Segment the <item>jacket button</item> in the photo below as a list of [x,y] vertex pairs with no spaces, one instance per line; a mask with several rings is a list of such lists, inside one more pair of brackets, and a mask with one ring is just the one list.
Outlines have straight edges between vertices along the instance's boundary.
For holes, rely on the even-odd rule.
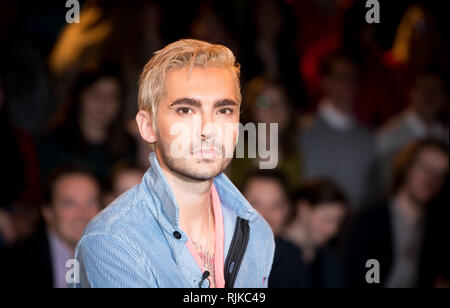
[[181,239],[182,236],[178,231],[174,231],[173,234],[173,236],[177,239]]

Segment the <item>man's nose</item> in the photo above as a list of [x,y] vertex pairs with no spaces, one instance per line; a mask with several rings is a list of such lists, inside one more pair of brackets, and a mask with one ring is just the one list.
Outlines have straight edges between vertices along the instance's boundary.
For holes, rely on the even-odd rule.
[[201,120],[201,135],[202,139],[209,140],[215,137],[216,133],[216,129],[214,123],[213,117],[209,113],[207,114],[203,114]]

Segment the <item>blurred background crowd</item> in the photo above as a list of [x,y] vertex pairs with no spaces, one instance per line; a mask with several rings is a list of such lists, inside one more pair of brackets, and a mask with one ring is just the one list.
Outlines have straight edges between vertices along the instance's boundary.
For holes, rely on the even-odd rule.
[[[226,172],[250,202],[270,224],[276,236],[276,251],[269,287],[449,287],[448,176],[449,110],[448,91],[448,32],[446,12],[437,1],[380,0],[381,24],[368,24],[365,18],[368,9],[363,0],[313,0],[147,1],[91,0],[81,1],[80,23],[67,24],[65,1],[0,0],[0,133],[1,137],[0,252],[0,285],[65,287],[66,261],[72,257],[77,242],[90,219],[119,195],[139,182],[149,166],[149,146],[140,139],[134,119],[137,109],[137,83],[140,72],[153,53],[172,41],[188,37],[225,45],[234,52],[240,65],[243,96],[241,123],[279,123],[279,165],[273,170],[258,170],[259,158],[234,159]],[[366,262],[371,259],[379,261],[381,284],[368,284]]]

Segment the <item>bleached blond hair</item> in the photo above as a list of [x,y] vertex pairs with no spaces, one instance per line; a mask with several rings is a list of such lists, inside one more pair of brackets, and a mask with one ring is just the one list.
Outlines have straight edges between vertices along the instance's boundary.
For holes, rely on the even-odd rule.
[[242,102],[239,77],[240,73],[240,66],[231,50],[222,45],[217,45],[198,40],[190,39],[182,39],[168,45],[162,49],[156,52],[145,66],[141,74],[139,84],[138,102],[139,110],[143,110],[148,111],[151,115],[154,128],[156,121],[157,108],[160,101],[164,98],[165,90],[166,75],[169,70],[178,69],[189,67],[190,72],[194,67],[212,67],[227,68],[231,70],[233,77],[235,81],[238,103]]

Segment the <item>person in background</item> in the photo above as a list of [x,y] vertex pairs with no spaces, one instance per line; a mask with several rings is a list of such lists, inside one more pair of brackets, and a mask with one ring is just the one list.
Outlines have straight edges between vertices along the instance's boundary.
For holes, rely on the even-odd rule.
[[0,71],[0,139],[2,143],[2,149],[0,155],[0,167],[1,173],[0,182],[1,192],[0,199],[0,247],[11,245],[15,242],[25,238],[31,234],[35,226],[38,215],[38,207],[40,196],[40,187],[38,165],[36,153],[33,140],[25,131],[12,123],[9,113],[9,93],[5,84],[2,71]]
[[[425,229],[425,234],[421,257],[421,264],[423,264],[419,281],[419,287],[449,288],[450,282],[450,267],[448,261],[450,258],[450,247],[442,243],[448,242],[448,217],[450,217],[450,211],[448,206],[449,202],[449,193],[448,189],[442,189],[440,194],[435,201],[431,203],[427,209],[427,221]],[[449,178],[447,174],[445,183],[442,187],[449,187]]]
[[[329,35],[321,37],[316,35],[316,30],[308,35],[314,36],[315,40],[306,45],[304,41],[300,42],[307,48],[301,59],[300,67],[307,90],[311,107],[315,106],[322,97],[322,92],[320,70],[321,63],[326,56],[332,52],[343,50],[350,55],[352,59],[358,63],[359,70],[358,79],[358,92],[355,99],[354,114],[359,121],[369,127],[377,127],[386,120],[398,112],[399,94],[395,85],[391,71],[384,63],[383,57],[385,52],[379,41],[380,28],[373,23],[369,24],[360,16],[365,16],[367,9],[364,1],[341,1],[335,2],[333,23],[327,25],[330,26]],[[304,11],[303,15],[310,15],[306,18],[313,18],[310,11]],[[300,31],[310,32],[308,27]],[[321,19],[319,29],[324,26]]]
[[102,208],[100,184],[94,174],[84,166],[73,164],[66,164],[52,171],[47,184],[42,209],[42,215],[46,224],[34,237],[13,246],[6,251],[6,263],[2,264],[6,279],[2,276],[3,283],[7,282],[9,287],[14,286],[35,286],[63,288],[67,286],[66,277],[66,262],[73,258],[76,245],[82,234],[84,229],[89,222]]
[[283,84],[294,103],[300,105],[305,102],[303,85],[297,65],[299,61],[296,44],[297,28],[297,21],[291,4],[283,1],[267,0],[253,0],[247,2],[245,8],[245,16],[248,18],[244,29],[240,29],[242,43],[242,63],[246,63],[243,69],[243,80],[248,81],[258,76],[264,76],[269,79],[278,80]]
[[[440,257],[448,241],[442,238],[443,234],[438,234],[439,239],[431,238],[426,233],[427,227],[433,222],[428,219],[429,206],[436,202],[442,202],[438,198],[443,189],[449,166],[448,148],[446,144],[432,139],[424,139],[413,143],[400,151],[395,160],[394,167],[394,180],[389,198],[377,207],[372,208],[360,214],[352,223],[349,229],[346,252],[349,282],[350,286],[358,287],[414,288],[419,286],[430,265],[423,262],[424,247],[429,247],[426,239],[440,243],[434,251],[434,257],[428,259],[428,262],[436,262]],[[370,258],[378,261],[380,266],[379,273],[380,282],[376,284],[368,284],[366,277],[368,269],[365,265]],[[428,278],[432,285],[438,278],[437,273],[435,277]],[[448,265],[441,268],[440,272],[448,270]],[[448,271],[446,281],[448,287]]]
[[399,149],[416,140],[429,137],[449,143],[449,136],[448,129],[443,124],[440,117],[445,106],[448,105],[448,95],[445,80],[443,74],[436,69],[431,68],[418,74],[410,92],[410,105],[404,112],[388,121],[379,131],[377,137],[377,145],[380,158],[382,162],[383,182],[388,188],[391,177],[389,173],[393,158]]
[[263,217],[271,227],[276,236],[282,232],[284,225],[289,213],[290,204],[289,194],[287,190],[287,182],[283,175],[276,171],[275,170],[256,170],[246,178],[243,188],[243,193],[249,202]]
[[304,178],[326,177],[332,180],[342,187],[349,201],[352,212],[357,211],[363,202],[378,193],[378,181],[374,175],[376,156],[374,136],[354,118],[354,103],[357,92],[358,82],[358,69],[350,57],[340,51],[331,54],[325,59],[322,65],[322,83],[324,95],[318,107],[317,115],[313,117],[304,117],[302,125],[302,131],[299,138],[304,170]]
[[[53,104],[49,84],[45,60],[45,56],[39,47],[41,42],[33,39],[28,35],[25,29],[32,24],[31,18],[40,18],[35,15],[28,20],[25,16],[24,11],[25,7],[20,3],[13,1],[0,1],[0,67],[3,77],[3,81],[8,90],[8,111],[10,123],[19,128],[27,134],[33,136],[37,133],[41,127],[48,119]],[[43,29],[34,24],[34,31],[39,32]],[[51,23],[46,24],[50,27]]]
[[108,178],[110,182],[109,187],[109,192],[105,195],[104,200],[104,204],[108,205],[118,197],[129,189],[136,185],[140,183],[144,174],[147,169],[140,167],[137,163],[130,161],[125,161],[117,164],[112,168],[112,172]]
[[341,189],[331,181],[323,179],[315,179],[304,183],[295,196],[294,201],[294,210],[282,235],[286,239],[297,246],[301,253],[301,257],[298,261],[304,269],[304,273],[299,280],[299,287],[316,288],[331,288],[346,287],[346,282],[344,264],[333,250],[328,245],[331,241],[339,236],[341,229],[346,218],[348,205],[347,199]]
[[61,114],[56,117],[51,129],[40,138],[38,145],[38,150],[41,166],[41,173],[43,180],[54,166],[72,161],[76,161],[88,164],[102,180],[108,173],[110,168],[117,162],[127,158],[133,158],[135,151],[135,142],[127,132],[122,118],[123,114],[123,88],[120,75],[114,66],[107,64],[98,68],[88,69],[81,73],[74,85],[70,102],[61,110]]
[[440,10],[439,6],[433,10],[431,5],[428,9],[422,5],[416,3],[409,6],[405,12],[399,23],[391,49],[385,52],[384,59],[385,64],[392,70],[394,78],[394,85],[397,91],[401,93],[400,100],[395,105],[401,107],[400,111],[406,107],[409,99],[409,93],[415,78],[419,73],[434,65],[448,70],[448,44],[445,24],[447,16],[443,15],[439,18]]
[[[136,112],[137,91],[136,86],[142,66],[148,61],[149,56],[162,47],[166,41],[162,30],[163,24],[166,19],[163,15],[160,1],[149,0],[119,1],[88,0],[81,6],[80,17],[81,23],[68,23],[59,31],[59,35],[53,46],[48,58],[48,68],[53,80],[52,86],[54,95],[58,104],[66,102],[71,96],[70,87],[87,64],[109,62],[115,63],[123,74],[125,93],[123,97],[124,101],[123,116],[126,121],[133,119]],[[178,30],[183,29],[179,25]]]
[[229,47],[239,59],[240,47],[232,31],[233,25],[233,21],[227,13],[231,11],[230,3],[226,2],[214,2],[202,1],[199,5],[194,14],[194,18],[189,28],[189,37],[210,42],[211,43],[224,45]]
[[[251,80],[248,84],[244,92],[243,118],[242,122],[245,126],[250,123],[254,124],[257,130],[256,137],[256,143],[252,143],[249,139],[241,139],[240,142],[244,141],[245,153],[244,158],[236,157],[232,162],[229,169],[232,181],[239,187],[242,187],[244,180],[250,173],[259,168],[261,161],[268,161],[273,158],[262,159],[257,150],[255,158],[249,158],[248,146],[252,144],[258,149],[258,143],[263,142],[267,151],[276,151],[277,155],[277,165],[275,168],[281,172],[286,178],[289,192],[293,191],[300,185],[302,168],[300,151],[295,141],[296,131],[294,118],[295,114],[295,109],[288,95],[286,88],[280,83],[270,79],[261,76]],[[272,122],[278,124],[278,139],[277,148],[272,144],[270,127]],[[259,123],[266,124],[266,140],[260,140],[261,134],[258,128]],[[241,134],[241,138],[244,138],[244,134]]]
[[243,191],[244,195],[252,206],[257,210],[270,225],[275,235],[275,254],[269,281],[269,288],[298,287],[303,287],[302,280],[306,273],[306,268],[301,260],[301,252],[295,245],[279,236],[283,231],[290,212],[290,200],[285,177],[277,170],[257,170],[249,174],[243,187]]

